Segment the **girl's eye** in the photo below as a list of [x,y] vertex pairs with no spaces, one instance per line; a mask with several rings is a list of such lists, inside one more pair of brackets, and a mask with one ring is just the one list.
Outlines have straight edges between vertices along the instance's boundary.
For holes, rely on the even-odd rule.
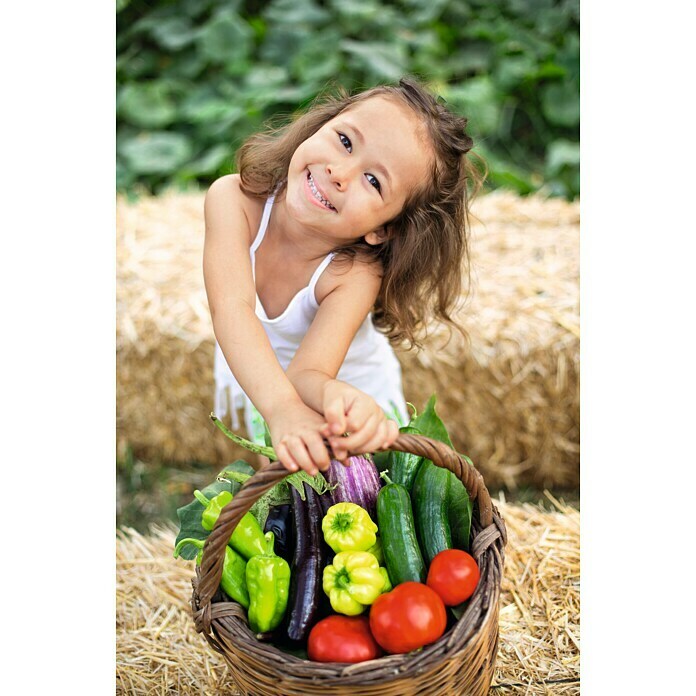
[[374,176],[370,174],[366,174],[366,176],[371,185],[375,187],[377,191],[381,192],[381,186],[378,180]]
[[339,132],[338,134],[342,144],[343,144],[349,152],[352,152],[352,145],[350,140],[347,136],[342,133]]

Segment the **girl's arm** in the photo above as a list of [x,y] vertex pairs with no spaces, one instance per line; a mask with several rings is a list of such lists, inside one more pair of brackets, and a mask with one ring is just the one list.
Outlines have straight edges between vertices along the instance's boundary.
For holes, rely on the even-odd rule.
[[313,474],[319,469],[326,470],[331,463],[320,433],[326,424],[321,416],[305,404],[281,367],[255,311],[256,295],[249,254],[252,239],[244,205],[244,195],[240,188],[238,175],[229,175],[219,179],[212,184],[205,197],[205,239],[203,259],[204,280],[216,339],[235,377],[268,424],[275,449],[280,461],[292,472],[300,467]]
[[[382,278],[376,266],[355,260],[349,271],[336,276],[336,285],[322,301],[315,317],[287,370],[287,374],[305,403],[315,410],[324,414],[328,425],[323,432],[329,439],[335,457],[342,460],[350,453],[362,453],[388,447],[398,437],[398,426],[395,421],[389,420],[373,398],[336,378],[352,340],[374,304]],[[350,437],[339,437],[345,432],[350,432]]]

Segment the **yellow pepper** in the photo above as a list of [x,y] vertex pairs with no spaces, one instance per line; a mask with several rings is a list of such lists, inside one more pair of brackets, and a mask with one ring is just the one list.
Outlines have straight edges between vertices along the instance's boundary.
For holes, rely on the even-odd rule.
[[322,529],[326,543],[337,553],[347,551],[366,551],[375,545],[378,528],[365,509],[354,503],[344,502],[332,505],[327,511],[322,521]]
[[380,594],[391,589],[391,584],[386,569],[380,567],[374,555],[364,551],[349,551],[337,553],[333,560],[333,564],[326,567],[323,574],[323,590],[329,597],[333,610],[339,613],[351,616],[361,614],[367,606],[372,604]]

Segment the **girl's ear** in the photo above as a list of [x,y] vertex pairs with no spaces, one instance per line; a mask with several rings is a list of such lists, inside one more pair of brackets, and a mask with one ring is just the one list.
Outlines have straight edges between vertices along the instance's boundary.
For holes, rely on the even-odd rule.
[[391,230],[386,224],[376,230],[365,235],[364,239],[369,245],[376,246],[383,243],[388,240],[391,236]]

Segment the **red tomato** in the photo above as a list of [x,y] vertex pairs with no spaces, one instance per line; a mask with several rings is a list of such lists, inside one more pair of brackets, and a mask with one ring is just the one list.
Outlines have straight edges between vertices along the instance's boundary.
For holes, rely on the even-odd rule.
[[376,658],[383,654],[382,650],[373,637],[370,631],[369,621],[366,616],[347,616],[331,615],[321,620],[314,625],[309,634],[307,647],[309,659],[321,662],[332,662],[355,663]]
[[369,620],[372,633],[377,642],[389,653],[405,653],[433,642],[442,636],[446,628],[447,619],[445,606],[436,592],[422,583],[409,581],[399,584],[392,590],[379,596],[371,606]]
[[426,584],[434,590],[441,598],[446,606],[455,606],[470,598],[473,594],[479,581],[480,573],[476,562],[472,556],[463,550],[455,549],[448,549],[440,552],[433,559],[429,567]]

